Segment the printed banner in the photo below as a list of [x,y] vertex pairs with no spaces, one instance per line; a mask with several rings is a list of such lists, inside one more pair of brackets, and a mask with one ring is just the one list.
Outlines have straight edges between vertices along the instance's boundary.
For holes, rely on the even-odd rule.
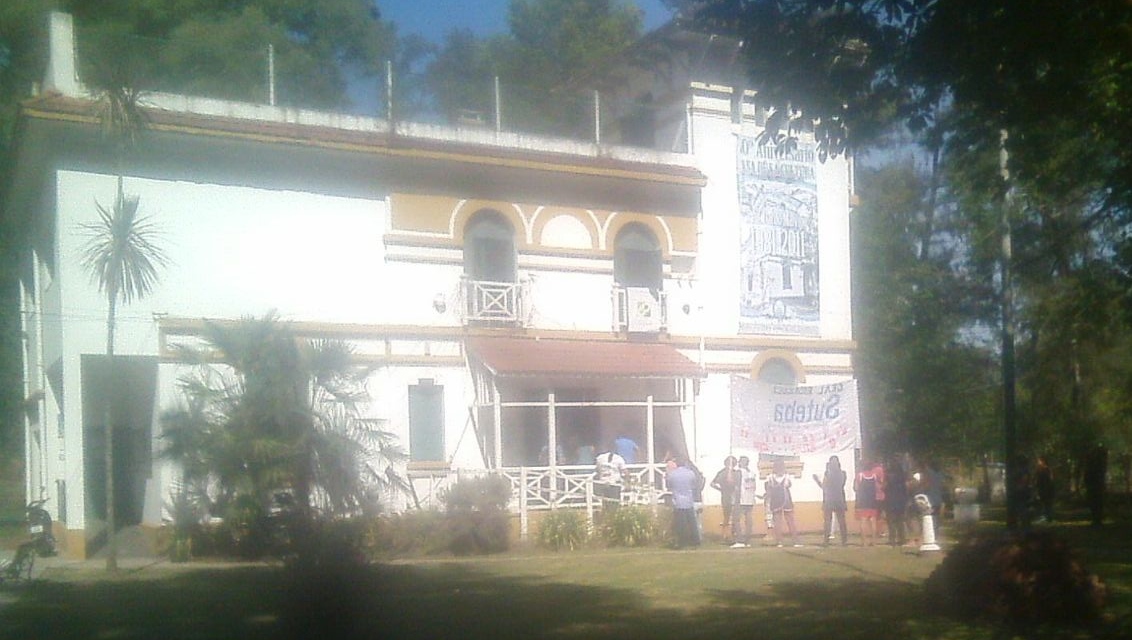
[[745,449],[763,453],[784,455],[834,454],[856,448],[861,444],[857,387],[855,380],[812,386],[777,385],[757,382],[745,377],[732,375],[731,379],[732,409],[731,445],[733,449]]
[[818,335],[820,308],[818,268],[818,199],[816,181],[814,148],[801,144],[791,152],[784,152],[772,144],[760,144],[756,137],[739,136],[737,164],[740,222],[740,333]]

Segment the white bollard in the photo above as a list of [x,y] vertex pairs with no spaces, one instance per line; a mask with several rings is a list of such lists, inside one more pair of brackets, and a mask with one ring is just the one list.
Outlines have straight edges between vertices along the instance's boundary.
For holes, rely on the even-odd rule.
[[941,547],[937,544],[934,526],[934,519],[932,515],[932,505],[926,495],[922,494],[918,494],[914,497],[914,501],[921,515],[921,529],[922,533],[921,544],[919,548],[919,552],[932,551],[940,551]]

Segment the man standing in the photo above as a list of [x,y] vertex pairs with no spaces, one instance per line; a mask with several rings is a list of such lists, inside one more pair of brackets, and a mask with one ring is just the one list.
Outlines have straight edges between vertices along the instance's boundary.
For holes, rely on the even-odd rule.
[[627,464],[636,464],[640,451],[640,447],[634,440],[624,433],[620,433],[614,441],[613,446],[613,451],[617,453]]
[[698,482],[697,475],[687,460],[682,458],[679,462],[670,459],[667,464],[666,483],[668,490],[672,493],[673,516],[673,532],[676,548],[694,547],[699,546],[700,542],[696,520],[694,498]]
[[753,528],[753,509],[756,500],[757,478],[749,466],[750,459],[746,456],[741,456],[738,461],[737,471],[739,475],[735,494],[735,505],[732,512],[732,535],[734,542],[730,547],[734,548],[748,548]]
[[624,459],[614,451],[610,451],[597,455],[595,461],[595,471],[594,494],[601,498],[620,502],[622,485],[628,471]]

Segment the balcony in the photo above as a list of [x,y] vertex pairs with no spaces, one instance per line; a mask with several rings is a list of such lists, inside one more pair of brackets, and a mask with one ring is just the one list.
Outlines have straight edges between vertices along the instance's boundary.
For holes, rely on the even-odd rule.
[[465,323],[474,323],[500,325],[523,325],[526,321],[525,304],[527,297],[525,283],[483,281],[464,278],[463,288],[465,297],[464,312]]
[[631,333],[664,333],[668,331],[667,318],[667,299],[664,291],[641,287],[623,287],[615,284],[613,292],[613,322],[615,331]]

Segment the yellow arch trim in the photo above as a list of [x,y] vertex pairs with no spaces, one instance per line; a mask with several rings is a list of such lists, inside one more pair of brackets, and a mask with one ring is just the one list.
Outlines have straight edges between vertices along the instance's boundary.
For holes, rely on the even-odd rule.
[[776,359],[783,361],[790,366],[798,383],[804,383],[806,379],[806,369],[798,357],[795,352],[783,349],[770,349],[761,352],[752,359],[750,366],[750,376],[752,380],[758,380],[758,375],[762,368],[768,361]]

